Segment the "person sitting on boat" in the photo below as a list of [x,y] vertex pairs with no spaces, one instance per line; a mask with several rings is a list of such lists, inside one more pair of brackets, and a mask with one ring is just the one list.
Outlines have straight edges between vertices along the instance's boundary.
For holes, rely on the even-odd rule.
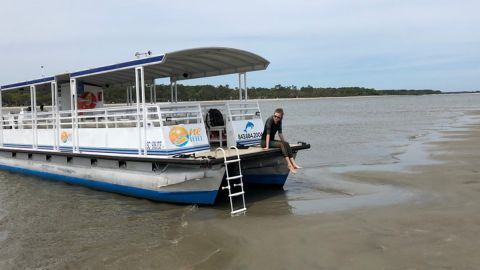
[[[296,173],[298,169],[302,168],[294,161],[293,154],[289,143],[285,141],[282,132],[282,121],[284,114],[283,108],[277,108],[274,112],[274,114],[266,120],[264,130],[262,136],[261,145],[266,151],[270,148],[280,148],[287,162],[288,167],[291,172]],[[275,135],[277,132],[281,141],[275,140]]]

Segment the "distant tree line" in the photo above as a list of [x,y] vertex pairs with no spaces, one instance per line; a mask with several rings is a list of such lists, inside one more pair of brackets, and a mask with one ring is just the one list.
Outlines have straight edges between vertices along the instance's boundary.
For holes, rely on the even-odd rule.
[[[357,87],[323,88],[308,86],[298,88],[297,86],[283,86],[279,84],[272,88],[256,87],[252,87],[248,88],[248,99],[303,98],[330,97],[365,96],[396,95],[416,95],[439,94],[443,92],[436,90],[376,90],[372,88]],[[178,84],[178,101],[185,101],[225,100],[234,100],[239,98],[239,93],[238,88],[232,88],[228,85],[220,85],[218,86],[208,85],[189,86]],[[30,102],[29,90],[17,90],[15,91],[7,91],[3,93],[3,104],[10,106],[28,106]],[[126,103],[127,92],[125,88],[108,88],[104,90],[105,103]],[[171,100],[170,85],[156,85],[156,97],[158,102],[166,102]],[[51,100],[50,91],[38,91],[37,96],[37,104],[51,105]],[[150,101],[150,90],[146,88],[147,101]]]
[[[441,94],[441,91],[433,90],[376,90],[372,88],[354,87],[326,88],[320,88],[309,86],[298,88],[295,86],[283,86],[279,84],[274,86],[273,88],[253,87],[248,88],[248,99],[266,99],[289,98],[303,98],[326,97],[368,96],[391,95],[416,95]],[[217,86],[209,85],[205,85],[191,86],[178,84],[178,100],[183,101],[227,100],[232,100],[239,99],[239,92],[238,88],[232,88],[228,85],[221,85]],[[162,102],[170,101],[171,97],[170,85],[156,85],[156,95],[157,101]],[[123,91],[105,91],[105,98],[107,102],[124,102],[126,99],[126,93],[124,89]],[[147,91],[147,100],[149,100],[149,91]]]

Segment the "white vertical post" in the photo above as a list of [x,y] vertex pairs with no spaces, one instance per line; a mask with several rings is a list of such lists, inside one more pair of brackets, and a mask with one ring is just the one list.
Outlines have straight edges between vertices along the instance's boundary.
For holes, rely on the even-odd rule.
[[144,68],[140,66],[140,74],[142,102],[143,122],[143,138],[142,142],[143,154],[147,156],[147,149],[146,145],[147,137],[147,115],[145,85],[144,72]]
[[137,111],[136,115],[138,136],[138,153],[140,156],[142,148],[142,144],[140,124],[140,95],[139,91],[141,82],[139,81],[141,80],[139,72],[142,69],[140,68],[135,68],[135,80],[136,100],[136,107]]
[[239,88],[238,86],[239,90],[239,99],[241,102],[242,98],[242,92],[241,77],[241,73],[239,73],[238,76],[239,84]]
[[156,84],[154,79],[153,82],[153,92],[154,96],[153,101],[154,99],[154,103],[155,105],[157,101],[156,92]]
[[70,107],[71,105],[70,112],[70,117],[71,133],[72,147],[72,151],[74,151],[74,145],[73,141],[74,135],[74,99],[73,97],[74,93],[74,89],[76,89],[76,80],[74,79],[73,78],[70,82]]
[[[55,82],[51,82],[51,103],[50,120],[48,120],[52,123],[53,137],[52,149],[55,150],[56,148],[56,119],[54,111],[55,101],[55,92],[54,94],[55,88]],[[49,128],[48,124],[47,127],[48,128]]]
[[55,118],[55,123],[56,123],[55,128],[56,134],[55,133],[56,140],[55,138],[56,144],[56,148],[55,150],[59,151],[60,137],[60,132],[61,126],[59,112],[58,93],[58,85],[56,81],[54,84],[54,95],[55,101],[52,110],[54,112]]
[[153,84],[151,84],[149,85],[150,95],[150,103],[153,103]]
[[[34,132],[33,115],[33,106],[34,108],[33,101],[33,86],[30,86],[30,121],[31,125],[32,139],[32,148],[34,148],[34,139],[35,135]],[[19,124],[18,122],[18,127],[16,128],[20,128],[20,125],[24,124],[20,122]]]
[[76,133],[77,128],[76,124],[77,116],[76,105],[77,97],[76,99],[77,91],[76,79],[71,79],[70,83],[70,87],[71,107],[71,120],[72,134],[71,132],[72,140],[72,151],[74,152],[78,152],[77,145],[77,131]]
[[247,101],[248,97],[247,82],[247,78],[246,73],[247,72],[243,73],[244,78],[244,82],[245,96],[245,101]]
[[174,98],[174,94],[173,93],[174,89],[173,86],[174,88],[173,83],[174,83],[171,79],[170,84],[171,94],[171,98],[170,102],[173,103]]
[[78,121],[79,123],[78,116],[78,96],[77,87],[75,87],[74,98],[74,103],[75,113],[74,117],[75,121],[75,144],[76,152],[80,152],[79,147],[79,128]]
[[3,127],[4,123],[3,116],[3,109],[2,92],[0,88],[0,147],[3,147]]
[[175,81],[175,103],[179,102],[178,101],[178,94],[177,81]]
[[33,141],[33,149],[37,149],[38,145],[37,122],[36,119],[37,117],[36,113],[37,115],[36,104],[37,106],[36,99],[36,87],[35,85],[31,85],[32,101],[32,121]]

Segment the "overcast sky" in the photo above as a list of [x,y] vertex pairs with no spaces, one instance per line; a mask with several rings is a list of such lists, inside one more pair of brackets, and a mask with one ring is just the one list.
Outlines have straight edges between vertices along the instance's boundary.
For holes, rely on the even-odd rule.
[[[380,89],[434,89],[451,91],[480,90],[480,1],[452,0],[381,1],[377,0],[285,1],[277,0],[207,1],[169,1],[153,0],[119,1],[86,0],[78,1],[58,0],[48,1],[0,0],[0,85],[5,84],[120,62],[134,59],[134,52],[151,50],[155,54],[202,46],[227,46],[251,51],[268,59],[271,63],[268,70],[250,73],[248,85],[270,87],[277,84],[303,86],[310,85],[320,87],[360,86]],[[194,83],[236,84],[237,78],[231,75],[220,79],[201,80]]]

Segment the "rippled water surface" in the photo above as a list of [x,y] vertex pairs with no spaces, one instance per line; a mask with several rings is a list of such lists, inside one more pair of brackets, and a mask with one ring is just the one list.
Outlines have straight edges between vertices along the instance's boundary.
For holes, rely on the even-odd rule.
[[298,174],[290,176],[284,189],[265,189],[247,190],[247,215],[231,219],[229,215],[229,205],[223,196],[214,207],[157,203],[55,182],[43,181],[38,178],[0,171],[0,269],[205,269],[222,268],[246,250],[241,244],[259,234],[263,225],[287,216],[308,215],[340,210],[367,204],[387,204],[409,199],[416,194],[386,186],[375,186],[345,181],[339,172],[348,168],[373,167],[384,164],[395,170],[406,169],[392,165],[411,162],[427,162],[428,156],[422,156],[421,143],[439,131],[449,129],[469,119],[463,116],[466,110],[479,109],[480,95],[438,95],[430,96],[335,98],[300,100],[259,101],[265,119],[276,107],[283,107],[286,113],[284,121],[284,133],[289,142],[304,141],[311,143],[312,149],[299,153],[298,162],[305,167]]

